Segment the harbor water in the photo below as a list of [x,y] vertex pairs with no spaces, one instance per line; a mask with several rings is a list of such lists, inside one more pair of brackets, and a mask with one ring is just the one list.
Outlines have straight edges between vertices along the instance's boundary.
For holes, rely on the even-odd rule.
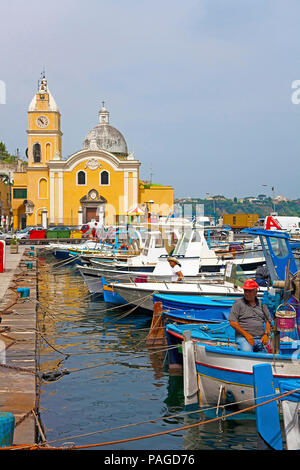
[[[92,298],[76,266],[54,266],[54,258],[49,254],[39,258],[38,292],[38,344],[40,387],[40,418],[46,440],[53,446],[84,446],[99,444],[95,449],[124,450],[257,450],[257,435],[254,417],[242,417],[229,420],[225,419],[182,430],[176,428],[208,420],[216,415],[213,409],[209,415],[203,413],[187,414],[184,409],[183,375],[169,375],[166,347],[147,348],[146,341],[152,317],[136,310],[127,315],[128,307],[116,308],[108,310],[110,306],[100,299]],[[148,436],[138,440],[134,438]]]

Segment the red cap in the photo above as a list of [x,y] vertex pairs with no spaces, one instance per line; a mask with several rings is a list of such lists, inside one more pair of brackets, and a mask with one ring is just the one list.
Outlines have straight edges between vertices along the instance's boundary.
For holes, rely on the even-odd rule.
[[257,283],[253,279],[249,279],[247,280],[246,280],[244,284],[243,289],[249,290],[256,289],[259,287]]

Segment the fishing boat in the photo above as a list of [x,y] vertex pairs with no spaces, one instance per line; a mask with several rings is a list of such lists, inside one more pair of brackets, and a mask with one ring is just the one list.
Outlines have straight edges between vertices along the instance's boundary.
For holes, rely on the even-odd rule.
[[203,344],[209,344],[217,346],[220,345],[224,345],[235,346],[235,333],[228,321],[221,321],[223,322],[197,323],[177,324],[176,322],[172,323],[167,323],[165,326],[165,335],[168,346],[168,352],[169,370],[178,369],[182,369],[183,363],[182,346],[182,342],[189,338],[195,343],[195,342]]
[[[134,305],[150,293],[186,295],[199,295],[232,296],[242,295],[243,291],[232,284],[224,282],[224,273],[228,265],[242,268],[244,274],[246,274],[245,267],[251,268],[263,264],[265,261],[263,254],[253,257],[253,253],[243,254],[243,260],[240,257],[224,259],[218,258],[214,251],[209,249],[202,230],[195,229],[191,228],[184,231],[183,235],[179,240],[172,254],[180,262],[181,268],[184,278],[184,282],[176,283],[170,281],[172,274],[172,270],[169,264],[167,255],[160,256],[153,272],[153,276],[150,276],[148,272],[144,270],[135,270],[135,274],[138,276],[147,274],[146,282],[137,282],[135,278],[131,278],[127,281],[123,281],[119,279],[113,281],[110,285],[126,302]],[[102,271],[103,275],[111,278],[118,273],[114,272],[111,266],[106,265],[104,268],[106,272]],[[149,302],[142,307],[152,312],[153,307],[149,298]],[[212,279],[207,278],[208,273],[219,273]],[[206,260],[206,264],[207,272],[202,271],[204,260]],[[123,274],[126,270],[119,268],[118,272]],[[168,276],[167,279],[161,280],[161,276]],[[127,264],[131,263],[135,260],[130,260]],[[212,264],[207,264],[209,259]],[[247,271],[247,275],[251,274]]]
[[[223,279],[226,267],[233,264],[239,271],[238,278],[253,276],[256,271],[247,271],[246,267],[261,265],[265,260],[259,251],[255,250],[236,256],[235,252],[231,252],[229,257],[225,258],[223,254],[217,256],[214,250],[209,248],[204,233],[203,227],[176,227],[168,228],[162,226],[159,230],[152,230],[147,233],[144,246],[139,256],[132,257],[126,261],[100,260],[95,257],[90,257],[88,265],[85,264],[86,256],[80,256],[84,266],[79,268],[81,274],[92,294],[96,288],[101,291],[101,286],[96,280],[103,276],[109,282],[115,281],[124,283],[128,281],[131,285],[136,279],[151,282],[171,282],[173,274],[168,261],[168,256],[173,245],[173,254],[180,262],[185,281],[201,281],[207,279]],[[204,260],[212,262],[206,270],[203,264]],[[249,259],[249,253],[252,257],[251,264],[242,260]],[[242,262],[242,266],[238,265],[238,261]]]
[[154,294],[152,299],[154,304],[156,302],[161,302],[162,307],[162,311],[165,321],[175,321],[179,323],[214,323],[229,319],[228,318],[230,310],[237,297],[229,297],[199,296],[177,295]]
[[[78,244],[66,244],[54,243],[50,244],[48,248],[57,259],[73,259],[75,256],[82,265],[82,260],[86,263],[91,259],[101,260],[105,261],[110,260],[112,261],[121,260],[127,261],[131,256],[136,256],[143,244],[142,232],[136,227],[127,227],[120,226],[116,227],[108,227],[105,231],[104,227],[101,233],[98,233],[97,239],[88,239]],[[79,261],[80,256],[84,257],[84,259]]]
[[101,278],[104,277],[109,281],[116,280],[130,280],[134,275],[133,279],[135,279],[149,273],[149,269],[153,271],[160,256],[163,255],[168,256],[165,247],[161,231],[152,231],[147,233],[144,246],[140,254],[133,257],[126,262],[122,262],[116,258],[108,260],[95,255],[89,257],[89,265],[86,264],[86,255],[81,256],[81,260],[84,264],[78,268],[88,288],[90,293],[102,292],[102,287]]
[[221,280],[220,281],[214,280],[194,282],[193,281],[187,282],[139,282],[137,279],[133,281],[125,283],[114,281],[109,284],[110,288],[121,296],[127,303],[135,306],[142,305],[142,308],[150,313],[153,313],[153,294],[163,294],[183,296],[198,296],[229,297],[240,298],[243,294],[243,290],[240,286],[235,286],[232,282]]
[[[120,272],[135,272],[139,274],[145,273],[149,274],[152,273],[156,277],[171,277],[172,273],[171,269],[168,263],[168,256],[172,250],[172,256],[177,258],[180,262],[183,275],[190,279],[197,279],[203,274],[223,274],[228,262],[238,265],[245,272],[253,272],[259,266],[265,262],[262,252],[257,246],[252,249],[245,249],[241,251],[231,250],[233,251],[222,250],[220,251],[210,248],[205,237],[203,228],[187,227],[181,234],[176,231],[172,232],[173,238],[173,246],[170,240],[171,233],[166,231],[163,227],[160,231],[151,231],[147,236],[144,248],[140,256],[131,258],[127,263],[113,263],[108,267],[96,261],[91,264],[96,267],[111,271],[111,275]],[[174,246],[174,238],[178,240]]]
[[110,271],[111,275],[117,274],[121,272],[124,273],[138,273],[142,274],[154,272],[156,266],[159,260],[163,258],[166,260],[168,256],[168,248],[170,247],[170,243],[175,243],[180,235],[180,229],[175,228],[160,230],[151,230],[146,233],[145,242],[140,254],[131,258],[126,262],[120,262],[116,261],[108,265],[98,260],[91,260],[92,266],[101,270]]
[[300,394],[300,380],[288,381],[284,379],[279,382],[279,391],[277,394],[274,385],[274,378],[272,372],[271,364],[262,364],[253,367],[256,422],[257,431],[259,438],[259,450],[300,450],[300,435],[299,416]]
[[[236,347],[224,345],[220,346],[206,345],[199,343],[194,343],[190,345],[183,341],[183,367],[185,376],[187,381],[192,382],[196,385],[195,393],[200,406],[209,406],[219,404],[226,405],[229,401],[237,403],[237,407],[241,409],[249,407],[253,400],[254,395],[253,384],[253,365],[269,363],[272,366],[275,388],[278,389],[279,381],[283,379],[288,380],[300,379],[300,359],[297,352],[300,346],[300,341],[292,342],[284,344],[279,354],[238,351]],[[188,366],[192,363],[191,367]]]
[[106,280],[103,276],[101,280],[103,298],[106,303],[118,305],[122,305],[127,304],[126,300],[124,299],[113,289],[111,287],[106,281]]
[[[154,309],[155,312],[160,311],[165,328],[165,334],[168,345],[173,347],[168,352],[170,366],[171,365],[183,366],[181,343],[190,330],[191,339],[195,342],[217,345],[227,345],[235,346],[235,333],[228,321],[231,308],[237,298],[203,297],[189,297],[182,296],[182,305],[180,305],[179,296],[157,295],[153,295],[153,302],[160,302],[160,309]],[[271,315],[274,315],[274,304],[273,297],[269,295],[267,291],[263,292],[262,291],[257,294],[261,299],[262,304],[267,304]],[[173,349],[176,344],[178,349]],[[173,304],[173,298],[175,299]]]
[[186,385],[186,402],[199,402],[201,406],[220,404],[226,404],[230,401],[235,403],[238,408],[246,408],[253,400],[254,395],[253,384],[253,369],[254,365],[271,364],[275,388],[278,389],[280,380],[292,381],[300,379],[300,343],[295,311],[289,302],[292,294],[299,304],[300,280],[298,268],[299,257],[291,250],[288,234],[261,230],[259,234],[272,281],[277,306],[274,317],[273,338],[268,353],[248,352],[240,351],[234,346],[223,345],[219,346],[207,345],[189,340],[183,342],[183,366]]

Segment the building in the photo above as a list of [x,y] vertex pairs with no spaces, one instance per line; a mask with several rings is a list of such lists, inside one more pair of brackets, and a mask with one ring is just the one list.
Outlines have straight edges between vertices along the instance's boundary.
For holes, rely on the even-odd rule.
[[0,229],[3,230],[7,230],[10,228],[11,220],[11,196],[10,185],[0,179]]
[[87,133],[80,150],[65,159],[62,154],[61,116],[57,105],[49,90],[47,81],[44,74],[39,83],[39,89],[29,105],[28,114],[28,166],[15,173],[12,198],[14,229],[32,225],[52,226],[57,225],[80,225],[94,219],[107,224],[116,224],[123,221],[130,222],[140,214],[150,213],[160,216],[168,216],[173,206],[174,191],[172,187],[145,183],[139,179],[140,162],[128,150],[126,141],[122,133],[110,124],[110,113],[103,105],[99,112],[98,124]]

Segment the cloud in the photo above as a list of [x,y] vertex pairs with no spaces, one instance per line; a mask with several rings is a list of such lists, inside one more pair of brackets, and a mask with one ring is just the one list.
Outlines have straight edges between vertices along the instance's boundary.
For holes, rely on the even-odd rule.
[[[299,4],[294,0],[285,3],[275,0],[243,0],[163,1],[130,0],[126,1],[76,0],[53,1],[47,4],[32,0],[26,2],[16,1],[2,4],[2,16],[5,20],[0,31],[2,67],[0,78],[6,85],[7,98],[5,106],[0,106],[1,131],[0,140],[4,140],[11,151],[17,148],[26,149],[27,107],[35,91],[41,70],[45,66],[49,85],[62,113],[63,152],[66,156],[79,149],[86,133],[96,124],[100,102],[104,99],[111,114],[111,123],[120,130],[142,164],[141,174],[147,176],[151,165],[157,182],[174,185],[177,196],[184,196],[188,192],[195,196],[205,192],[242,196],[256,191],[256,180],[261,178],[260,171],[266,172],[272,184],[289,197],[299,197],[297,182],[283,182],[280,166],[283,153],[294,166],[294,174],[299,174],[298,158],[299,148],[297,131],[300,107],[291,103],[292,80],[300,79],[299,62],[297,55]],[[255,162],[247,169],[249,177],[245,178],[244,160]]]

